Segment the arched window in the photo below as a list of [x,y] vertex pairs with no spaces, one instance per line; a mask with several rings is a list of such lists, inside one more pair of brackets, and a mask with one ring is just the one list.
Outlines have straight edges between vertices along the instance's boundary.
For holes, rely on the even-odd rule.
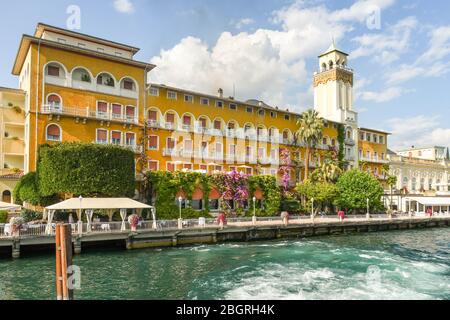
[[111,87],[115,87],[115,82],[113,78],[109,74],[105,73],[102,73],[97,76],[97,83],[98,85],[102,85]]
[[333,65],[333,61],[330,60],[329,63],[329,69],[333,69],[334,63]]
[[136,91],[136,85],[133,79],[129,78],[125,78],[121,80],[121,89],[129,90],[132,91]]
[[403,180],[403,187],[407,187],[408,183],[408,181],[409,181],[407,177],[404,177]]
[[76,68],[76,69],[72,71],[72,80],[76,82],[76,81],[80,82],[91,83],[92,81],[91,77],[89,73],[86,69],[82,68]]
[[417,180],[418,179],[414,178],[412,180],[412,191],[416,191],[416,186]]
[[59,126],[55,124],[51,124],[47,126],[46,133],[46,140],[49,141],[55,141],[60,142],[61,140],[61,130]]
[[327,70],[327,66],[326,63],[322,63],[322,71],[326,71]]
[[2,197],[2,201],[6,203],[11,203],[12,198],[11,197],[11,191],[7,190],[5,190],[4,192],[3,190]]
[[45,67],[45,75],[47,76],[60,78],[64,78],[66,77],[66,73],[65,70],[61,64],[54,62],[50,63]]
[[47,104],[53,107],[60,107],[62,103],[61,104],[61,99],[58,95],[54,94],[49,94],[47,98]]

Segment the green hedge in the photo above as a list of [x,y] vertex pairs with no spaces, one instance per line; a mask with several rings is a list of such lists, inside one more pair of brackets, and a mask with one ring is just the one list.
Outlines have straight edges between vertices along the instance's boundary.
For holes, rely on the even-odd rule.
[[55,194],[47,197],[41,195],[38,189],[37,180],[37,176],[35,172],[30,172],[22,177],[16,185],[13,191],[13,195],[16,203],[21,205],[26,202],[32,205],[36,205],[46,206],[57,202],[58,200]]
[[7,223],[8,216],[8,212],[6,211],[0,211],[0,223],[4,224]]
[[22,211],[20,215],[24,220],[26,223],[29,222],[43,219],[43,215],[42,213],[29,210],[25,210],[27,209],[23,210]]
[[118,197],[122,196],[133,197],[135,193],[135,164],[133,152],[119,146],[78,143],[63,143],[55,145],[41,145],[39,152],[39,158],[37,172],[37,184],[39,192],[44,196],[50,196],[58,193],[68,193],[85,196],[95,196]]

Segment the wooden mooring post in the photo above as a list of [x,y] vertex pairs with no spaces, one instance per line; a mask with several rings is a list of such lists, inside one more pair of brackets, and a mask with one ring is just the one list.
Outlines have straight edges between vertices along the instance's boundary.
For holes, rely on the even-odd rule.
[[73,289],[69,283],[69,272],[72,268],[72,246],[71,229],[70,225],[66,224],[57,224],[56,229],[55,235],[56,253],[56,286],[57,300],[73,300]]

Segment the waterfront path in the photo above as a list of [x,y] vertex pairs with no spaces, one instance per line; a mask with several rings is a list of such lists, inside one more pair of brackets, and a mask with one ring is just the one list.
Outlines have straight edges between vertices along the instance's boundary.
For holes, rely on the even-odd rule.
[[[321,235],[342,234],[358,232],[369,232],[436,227],[447,227],[450,223],[450,215],[441,214],[432,217],[403,215],[391,218],[385,215],[372,215],[369,220],[365,215],[347,217],[344,221],[340,221],[335,216],[317,217],[314,220],[307,216],[292,217],[286,227],[280,217],[259,217],[255,223],[251,217],[243,218],[230,218],[224,227],[220,228],[216,219],[199,219],[183,220],[181,229],[178,220],[163,221],[144,221],[138,226],[137,230],[132,232],[127,222],[101,222],[88,224],[84,223],[72,224],[72,236],[75,253],[81,253],[82,243],[99,246],[114,243],[118,244],[128,249],[134,249],[152,247],[170,247],[185,245],[239,241],[267,240],[285,238],[297,238]],[[11,235],[5,226],[0,226],[0,249],[11,248],[10,255],[16,258],[20,256],[21,248],[25,247],[28,249],[34,246],[54,247],[54,225],[24,225],[19,234]]]

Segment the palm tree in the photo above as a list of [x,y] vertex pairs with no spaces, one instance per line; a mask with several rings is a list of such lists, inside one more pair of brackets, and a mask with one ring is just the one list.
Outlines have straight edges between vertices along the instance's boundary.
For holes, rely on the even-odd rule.
[[298,129],[296,133],[295,132],[297,143],[303,143],[306,149],[305,158],[305,175],[304,180],[307,180],[309,176],[309,165],[311,152],[319,142],[322,138],[324,125],[324,120],[319,115],[316,111],[311,109],[311,110],[306,111],[302,114],[297,122]]
[[339,163],[334,159],[331,156],[327,155],[322,163],[319,168],[318,168],[313,172],[313,176],[315,176],[315,179],[320,182],[335,182],[343,172],[341,168],[339,167]]
[[387,184],[389,185],[390,189],[390,207],[392,210],[393,196],[393,187],[396,185],[397,181],[397,177],[392,175],[387,178]]

